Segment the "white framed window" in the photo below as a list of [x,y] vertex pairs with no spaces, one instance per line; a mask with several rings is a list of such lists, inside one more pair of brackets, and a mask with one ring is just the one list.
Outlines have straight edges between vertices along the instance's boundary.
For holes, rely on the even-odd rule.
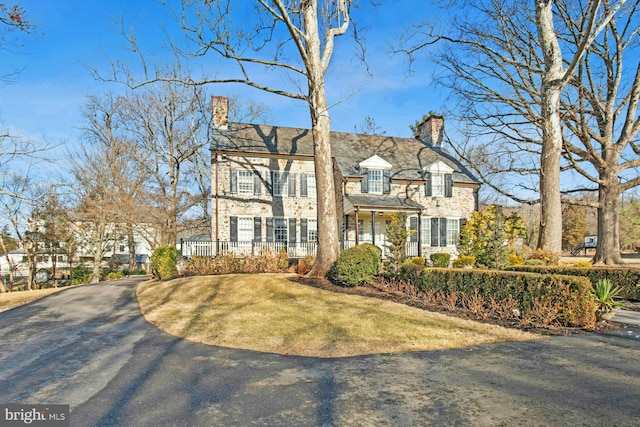
[[431,177],[432,181],[431,188],[433,197],[445,197],[445,179],[444,174],[432,174]]
[[447,219],[447,245],[455,245],[459,237],[460,230],[459,227],[460,222],[459,219]]
[[306,175],[307,187],[307,196],[310,197],[316,197],[317,195],[315,174],[308,174]]
[[423,217],[421,221],[421,240],[423,245],[430,246],[431,244],[431,218],[425,217]]
[[383,171],[378,169],[368,169],[368,193],[377,193],[381,194],[383,191]]
[[317,225],[317,219],[308,219],[307,222],[307,241],[310,242],[317,242],[318,238]]
[[238,241],[243,242],[249,242],[253,240],[254,236],[254,217],[238,217]]
[[272,194],[275,196],[288,196],[288,188],[289,174],[281,172],[272,172]]
[[288,243],[288,225],[289,221],[285,218],[274,218],[273,224],[274,240],[275,242],[284,243]]
[[239,194],[254,194],[254,176],[251,171],[243,170],[237,170],[237,185]]

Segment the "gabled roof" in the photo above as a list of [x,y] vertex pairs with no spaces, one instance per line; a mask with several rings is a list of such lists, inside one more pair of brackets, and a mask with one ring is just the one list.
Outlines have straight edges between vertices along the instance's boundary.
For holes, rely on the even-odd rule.
[[[419,139],[338,132],[331,132],[332,154],[343,176],[363,176],[363,171],[358,164],[376,155],[391,164],[391,175],[393,179],[424,180],[423,168],[437,161],[441,161],[453,170],[453,178],[454,182],[479,183],[477,179],[453,156],[445,150],[423,142]],[[313,157],[313,144],[311,131],[307,129],[248,124],[230,123],[227,130],[217,130],[211,145],[211,149],[220,151],[269,155]]]

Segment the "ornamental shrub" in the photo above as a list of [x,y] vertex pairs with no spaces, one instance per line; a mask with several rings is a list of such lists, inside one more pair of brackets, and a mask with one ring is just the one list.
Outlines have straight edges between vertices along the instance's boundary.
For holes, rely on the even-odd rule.
[[345,250],[341,252],[335,264],[335,267],[330,274],[330,278],[338,284],[345,286],[353,287],[365,284],[371,280],[378,274],[380,267],[380,250],[376,246],[369,244],[363,244]]
[[453,267],[458,268],[460,268],[466,266],[474,266],[476,262],[476,260],[475,256],[467,255],[460,255],[453,263]]
[[91,275],[91,271],[85,267],[74,267],[70,269],[70,277],[72,285],[76,285],[85,283],[89,283]]
[[177,262],[180,255],[179,251],[175,247],[169,246],[161,246],[154,250],[151,256],[151,263],[154,276],[162,280],[166,280],[176,276],[177,274]]
[[560,254],[550,250],[536,249],[526,254],[525,255],[525,264],[532,265],[537,265],[529,263],[529,261],[534,260],[541,260],[545,263],[543,265],[557,266],[560,258]]
[[444,253],[434,253],[430,255],[430,259],[433,267],[447,268],[449,266],[450,258],[450,254]]

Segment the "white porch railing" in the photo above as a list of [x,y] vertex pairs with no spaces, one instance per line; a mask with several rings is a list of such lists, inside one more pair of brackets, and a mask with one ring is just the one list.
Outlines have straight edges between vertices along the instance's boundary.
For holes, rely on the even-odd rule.
[[[239,242],[221,241],[217,243],[210,241],[181,241],[181,257],[190,258],[193,256],[202,257],[215,257],[218,253],[225,254],[231,254],[235,256],[255,256],[269,252],[274,253],[278,253],[284,248],[287,252],[289,258],[301,259],[308,255],[315,256],[317,249],[317,243],[297,243],[293,244],[281,242]],[[406,252],[407,257],[413,257],[418,256],[418,242],[407,241]],[[341,241],[341,250],[347,249],[356,245],[354,240]],[[376,243],[377,246],[381,249],[383,258],[387,258],[389,254],[389,248]],[[372,243],[371,240],[360,240],[359,243]]]

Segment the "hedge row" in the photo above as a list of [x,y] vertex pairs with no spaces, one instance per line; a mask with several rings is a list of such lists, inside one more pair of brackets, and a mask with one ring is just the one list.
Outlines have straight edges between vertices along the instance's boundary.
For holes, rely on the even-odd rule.
[[487,302],[491,298],[498,300],[506,299],[510,295],[519,302],[521,312],[527,311],[531,306],[534,300],[543,300],[551,306],[558,308],[559,320],[564,326],[591,326],[595,321],[595,303],[590,294],[592,286],[588,279],[583,277],[486,270],[449,269],[445,270],[424,268],[409,264],[402,267],[399,278],[408,282],[425,292],[444,292],[448,294],[457,293],[472,295],[477,291]]
[[542,274],[556,274],[587,277],[594,286],[600,279],[607,279],[615,286],[619,287],[621,290],[619,297],[632,300],[640,300],[640,269],[621,267],[597,267],[587,268],[569,267],[561,266],[557,267],[553,266],[511,266],[505,269],[511,271],[528,272]]

